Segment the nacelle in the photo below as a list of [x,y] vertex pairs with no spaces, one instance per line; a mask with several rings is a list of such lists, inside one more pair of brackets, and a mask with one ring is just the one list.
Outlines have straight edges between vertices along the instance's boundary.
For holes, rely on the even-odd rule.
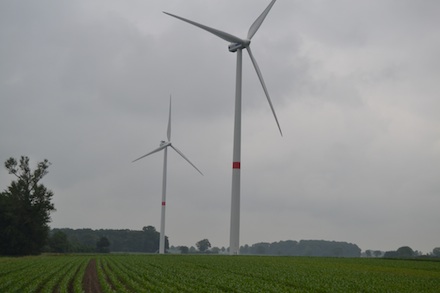
[[242,49],[243,47],[243,45],[239,43],[231,43],[228,47],[229,51],[231,52],[235,52],[239,49]]
[[231,43],[228,47],[229,51],[231,52],[235,52],[239,49],[243,49],[249,46],[250,42],[250,40],[246,40],[242,43]]

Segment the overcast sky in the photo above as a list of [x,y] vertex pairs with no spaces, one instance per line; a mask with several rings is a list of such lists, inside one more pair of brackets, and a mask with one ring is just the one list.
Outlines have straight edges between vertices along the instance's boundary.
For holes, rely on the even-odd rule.
[[[173,151],[169,150],[166,231],[172,245],[192,245],[207,237],[213,246],[227,247],[229,243],[232,150],[236,55],[227,50],[228,43],[204,31],[161,13],[167,11],[242,37],[270,0],[234,0],[72,1],[0,1],[0,162],[12,157],[29,156],[34,164],[46,158],[53,164],[43,182],[55,194],[53,200],[57,211],[52,214],[51,227],[136,229],[153,224],[159,231],[161,199],[163,153],[158,153],[134,163],[134,159],[158,147],[166,135],[170,93],[173,97],[172,141],[203,173],[203,177]],[[261,86],[247,54],[243,54],[243,91],[241,245],[282,240],[321,239],[355,243],[362,249],[394,250],[404,245],[427,253],[440,245],[440,33],[440,2],[435,0],[311,1],[278,0],[253,39],[252,48],[268,87],[284,136],[280,135]],[[0,189],[5,190],[13,178],[3,167],[0,172]]]

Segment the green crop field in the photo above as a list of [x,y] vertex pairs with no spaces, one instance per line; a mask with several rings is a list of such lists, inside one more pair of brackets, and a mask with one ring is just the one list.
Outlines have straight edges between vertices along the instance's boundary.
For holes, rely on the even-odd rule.
[[[180,255],[170,255],[109,254],[105,255],[48,255],[18,258],[0,258],[0,292],[216,292],[430,292],[440,292],[440,262],[431,260],[395,260],[354,258],[350,259],[338,258],[279,257],[261,256]],[[94,281],[96,286],[93,290],[88,284]]]

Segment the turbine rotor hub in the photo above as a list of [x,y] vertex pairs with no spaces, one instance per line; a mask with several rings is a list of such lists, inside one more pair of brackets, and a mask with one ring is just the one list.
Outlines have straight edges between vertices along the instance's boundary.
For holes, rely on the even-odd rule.
[[248,47],[250,45],[251,41],[248,39],[246,39],[242,41],[244,42],[238,43],[231,43],[228,47],[229,51],[231,52],[235,52],[240,49],[244,49]]

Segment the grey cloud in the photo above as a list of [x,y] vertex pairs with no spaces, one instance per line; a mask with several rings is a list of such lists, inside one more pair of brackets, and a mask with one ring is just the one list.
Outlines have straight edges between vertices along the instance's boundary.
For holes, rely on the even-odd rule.
[[[158,154],[132,164],[133,159],[154,148],[165,138],[169,94],[173,95],[173,141],[204,173],[203,178],[175,154],[169,157],[167,232],[173,245],[191,245],[205,237],[215,246],[227,246],[229,231],[235,55],[228,52],[225,41],[164,15],[161,11],[169,11],[239,35],[245,35],[249,26],[268,1],[215,1],[149,1],[126,3],[113,1],[37,2],[27,1],[1,2],[0,11],[0,161],[26,154],[36,161],[46,158],[53,163],[44,182],[54,190],[56,211],[53,215],[52,227],[130,228],[139,229],[146,225],[159,226],[162,155]],[[248,57],[244,56],[242,167],[242,243],[288,239],[324,239],[352,241],[364,249],[395,249],[404,244],[425,252],[439,245],[434,226],[439,220],[435,207],[439,205],[440,148],[438,86],[438,32],[437,1],[389,1],[357,3],[346,1],[278,1],[253,41],[253,52],[260,66],[283,129],[284,137],[280,137],[260,84]],[[12,178],[2,169],[0,179],[3,190]]]

